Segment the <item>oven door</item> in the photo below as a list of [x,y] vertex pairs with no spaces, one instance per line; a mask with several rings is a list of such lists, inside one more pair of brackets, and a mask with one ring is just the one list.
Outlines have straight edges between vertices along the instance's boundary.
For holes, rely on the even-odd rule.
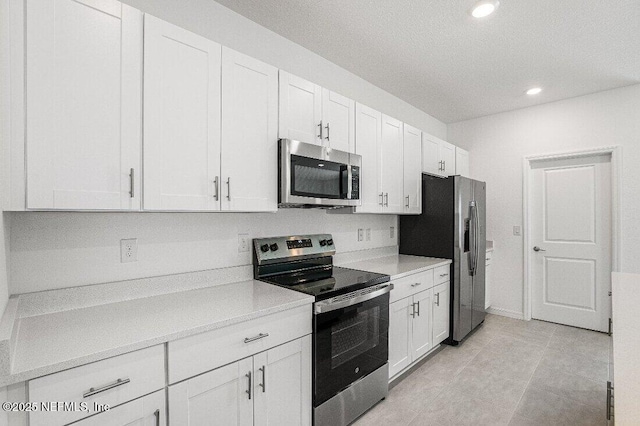
[[363,290],[326,301],[316,303],[314,321],[314,407],[320,405],[356,381],[383,366],[388,360],[389,291],[394,287],[388,283],[373,288],[366,294]]
[[279,145],[280,164],[279,169],[279,205],[284,206],[314,205],[335,206],[356,206],[361,204],[359,196],[360,156],[320,146],[282,138]]

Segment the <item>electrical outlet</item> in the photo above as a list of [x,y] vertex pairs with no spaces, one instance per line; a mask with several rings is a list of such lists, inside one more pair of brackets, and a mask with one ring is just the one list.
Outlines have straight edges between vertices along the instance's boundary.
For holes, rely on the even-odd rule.
[[137,253],[138,249],[137,242],[137,238],[131,239],[122,239],[120,244],[121,248],[121,263],[137,262]]
[[513,235],[516,236],[521,236],[521,226],[513,226]]
[[357,239],[358,237],[358,242],[364,241],[363,240],[363,230],[364,229],[360,228],[358,230]]
[[395,228],[396,227],[392,226],[390,228],[390,237],[391,239],[395,238]]
[[371,241],[371,228],[367,228],[366,231],[366,241]]
[[249,234],[243,233],[239,234],[238,235],[238,253],[242,253],[250,251],[249,250],[250,243],[249,242]]

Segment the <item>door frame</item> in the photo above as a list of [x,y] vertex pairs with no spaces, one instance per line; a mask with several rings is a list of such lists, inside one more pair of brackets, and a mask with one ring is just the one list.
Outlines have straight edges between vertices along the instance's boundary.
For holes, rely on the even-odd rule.
[[530,242],[532,213],[531,208],[532,167],[534,163],[546,160],[555,160],[579,158],[611,154],[611,175],[612,189],[611,200],[612,216],[611,243],[612,247],[611,260],[612,273],[620,270],[621,235],[620,222],[620,196],[622,164],[622,148],[618,146],[609,146],[600,148],[548,154],[525,156],[523,160],[523,222],[524,226],[523,233],[524,238],[523,249],[524,268],[523,273],[523,314],[524,320],[532,320],[532,301],[531,274],[532,254],[529,248]]

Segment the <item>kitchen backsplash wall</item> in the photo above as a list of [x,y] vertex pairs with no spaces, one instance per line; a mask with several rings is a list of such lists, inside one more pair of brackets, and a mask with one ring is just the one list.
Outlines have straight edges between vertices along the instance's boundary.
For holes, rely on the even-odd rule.
[[[252,264],[252,251],[238,253],[238,234],[247,233],[249,238],[310,233],[332,233],[338,253],[342,253],[397,245],[397,231],[398,215],[364,215],[330,214],[318,209],[282,209],[275,213],[69,213],[46,212],[10,213],[10,276],[9,293],[14,294],[161,275]],[[138,238],[138,262],[120,263],[120,239]],[[371,229],[371,240],[358,242],[358,228]],[[390,227],[394,228],[392,238]]]

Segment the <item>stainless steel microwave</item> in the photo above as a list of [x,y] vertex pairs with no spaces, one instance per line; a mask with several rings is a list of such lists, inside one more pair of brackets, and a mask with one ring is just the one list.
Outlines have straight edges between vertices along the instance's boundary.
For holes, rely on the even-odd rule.
[[279,144],[279,207],[331,207],[360,206],[360,178],[361,156],[351,153],[289,139],[280,139]]

